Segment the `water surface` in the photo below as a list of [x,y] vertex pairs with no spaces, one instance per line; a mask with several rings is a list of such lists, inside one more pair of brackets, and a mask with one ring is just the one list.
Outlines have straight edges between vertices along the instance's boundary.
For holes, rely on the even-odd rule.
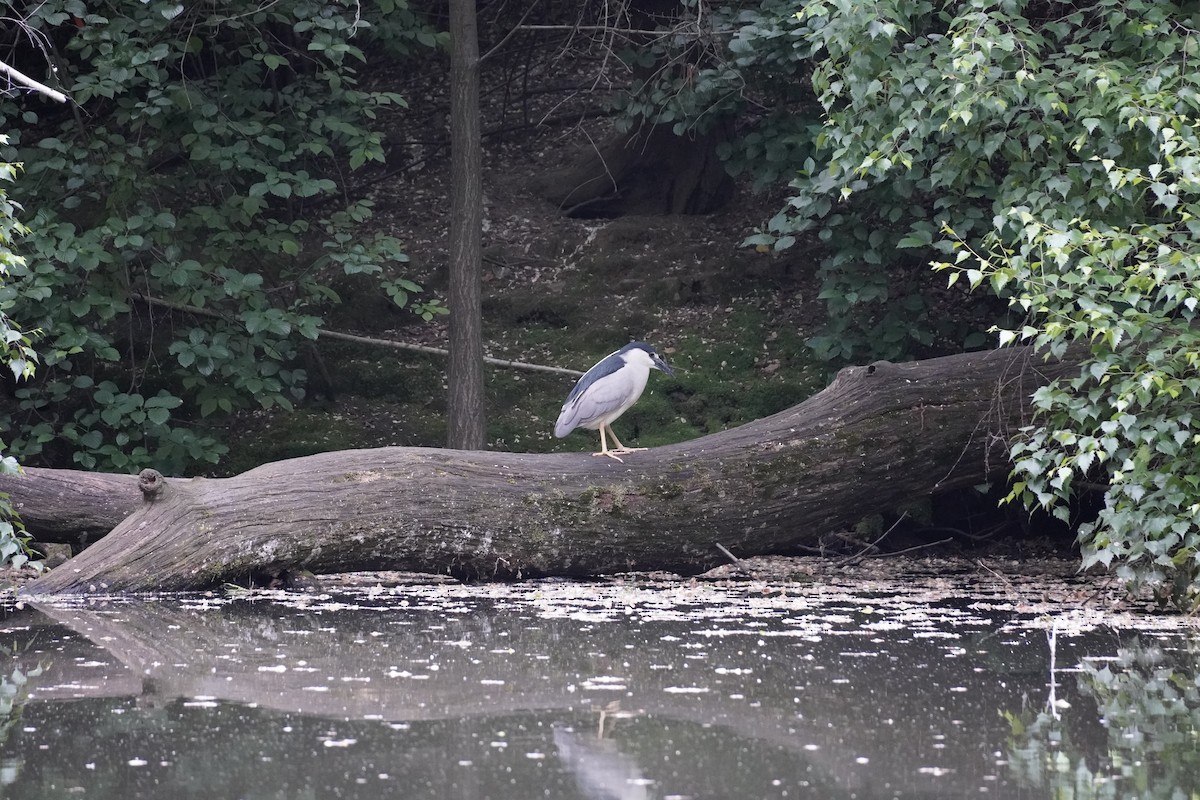
[[0,622],[11,711],[0,715],[0,798],[450,798],[627,800],[701,798],[1169,797],[1197,786],[1197,637],[1187,620],[1033,602],[1029,588],[965,577],[898,584],[681,586],[677,584],[546,582],[468,587],[446,585],[362,588],[331,594],[188,595],[144,600],[74,601],[9,607]]

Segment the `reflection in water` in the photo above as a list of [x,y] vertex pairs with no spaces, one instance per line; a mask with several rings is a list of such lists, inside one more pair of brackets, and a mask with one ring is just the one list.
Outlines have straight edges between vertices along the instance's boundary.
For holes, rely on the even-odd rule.
[[650,797],[647,787],[648,782],[644,777],[636,761],[620,751],[615,741],[603,739],[596,735],[582,735],[562,726],[554,726],[553,737],[559,760],[565,768],[574,776],[576,785],[582,794],[590,800],[645,800]]
[[[1062,797],[1121,797],[1125,785],[1194,786],[1196,672],[1186,631],[1143,637],[1160,655],[1112,658],[1133,641],[1077,620],[1048,640],[1041,614],[1022,617],[1000,602],[945,603],[945,596],[857,589],[764,594],[761,588],[664,588],[542,583],[510,587],[411,587],[315,597],[231,600],[200,597],[11,609],[0,623],[0,636],[49,668],[30,685],[25,712],[0,752],[13,765],[3,797],[200,798],[449,798],[505,800],[545,797],[557,800],[727,798]],[[1172,771],[1138,773],[1149,752],[1173,763]],[[1053,689],[1061,715],[1037,714],[1056,674]],[[1147,752],[1152,740],[1176,744]]]
[[[44,671],[41,665],[25,668],[15,663],[6,663],[12,658],[0,658],[0,753],[5,752],[5,746],[13,732],[21,722],[24,708],[29,698],[29,680],[39,678]],[[13,783],[19,775],[23,763],[20,758],[10,757],[0,757],[0,787]],[[3,656],[15,656],[15,653],[7,653]]]
[[[1012,715],[1013,735],[1010,751],[1011,767],[1025,785],[1047,788],[1052,796],[1091,800],[1095,798],[1136,797],[1141,799],[1194,797],[1200,769],[1200,644],[1195,638],[1145,639],[1136,636],[1117,648],[1115,656],[1084,657],[1077,674],[1079,695],[1090,702],[1062,710],[1051,706],[1037,714]],[[1102,736],[1085,737],[1093,719],[1101,722]]]

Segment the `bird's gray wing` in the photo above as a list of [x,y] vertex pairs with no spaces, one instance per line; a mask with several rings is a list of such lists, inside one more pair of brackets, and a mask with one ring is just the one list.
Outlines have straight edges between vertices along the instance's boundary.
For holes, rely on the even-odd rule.
[[621,408],[628,399],[628,375],[618,370],[593,378],[581,391],[580,387],[589,377],[591,371],[581,379],[563,407],[555,427],[555,435],[561,439],[577,427],[593,422]]
[[618,353],[614,352],[595,364],[581,377],[567,397],[564,406],[568,405],[579,396],[585,392],[597,381],[620,370],[625,363]]

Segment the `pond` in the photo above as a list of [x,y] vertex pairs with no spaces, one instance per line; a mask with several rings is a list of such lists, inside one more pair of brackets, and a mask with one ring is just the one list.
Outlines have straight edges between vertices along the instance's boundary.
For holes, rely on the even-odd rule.
[[1086,596],[1088,587],[994,576],[932,574],[904,579],[801,583],[537,582],[508,585],[357,585],[318,594],[260,592],[9,604],[0,622],[5,659],[0,695],[0,798],[541,798],[597,800],[740,798],[1184,797],[1200,784],[1199,639],[1189,620],[1061,600]]

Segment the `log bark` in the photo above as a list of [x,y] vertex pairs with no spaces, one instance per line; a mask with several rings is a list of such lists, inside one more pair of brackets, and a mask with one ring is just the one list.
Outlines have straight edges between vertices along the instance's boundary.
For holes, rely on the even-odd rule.
[[[27,594],[135,592],[200,589],[257,573],[304,569],[316,573],[376,569],[445,573],[468,579],[590,575],[652,568],[694,573],[723,561],[718,544],[740,557],[788,552],[874,513],[890,511],[914,498],[972,485],[1007,472],[1006,436],[1013,427],[1028,422],[1028,398],[1039,385],[1078,370],[1073,362],[1046,362],[1026,349],[1007,349],[900,364],[884,362],[843,370],[828,388],[794,408],[729,431],[626,456],[624,464],[582,453],[541,455],[396,447],[328,453],[271,463],[231,478],[167,481],[157,496],[143,502],[104,539],[25,588]],[[25,477],[0,479],[0,487],[29,509],[45,481],[65,482],[63,476],[30,469]],[[93,476],[79,486],[119,495],[106,506],[114,517],[128,508],[128,476]]]
[[[104,536],[141,506],[144,494],[138,489],[142,479],[138,475],[97,473],[76,470],[27,468],[20,477],[0,477],[0,491],[12,494],[13,505],[34,540],[41,542],[69,544],[81,550]],[[167,479],[168,483],[183,484],[186,479]]]

